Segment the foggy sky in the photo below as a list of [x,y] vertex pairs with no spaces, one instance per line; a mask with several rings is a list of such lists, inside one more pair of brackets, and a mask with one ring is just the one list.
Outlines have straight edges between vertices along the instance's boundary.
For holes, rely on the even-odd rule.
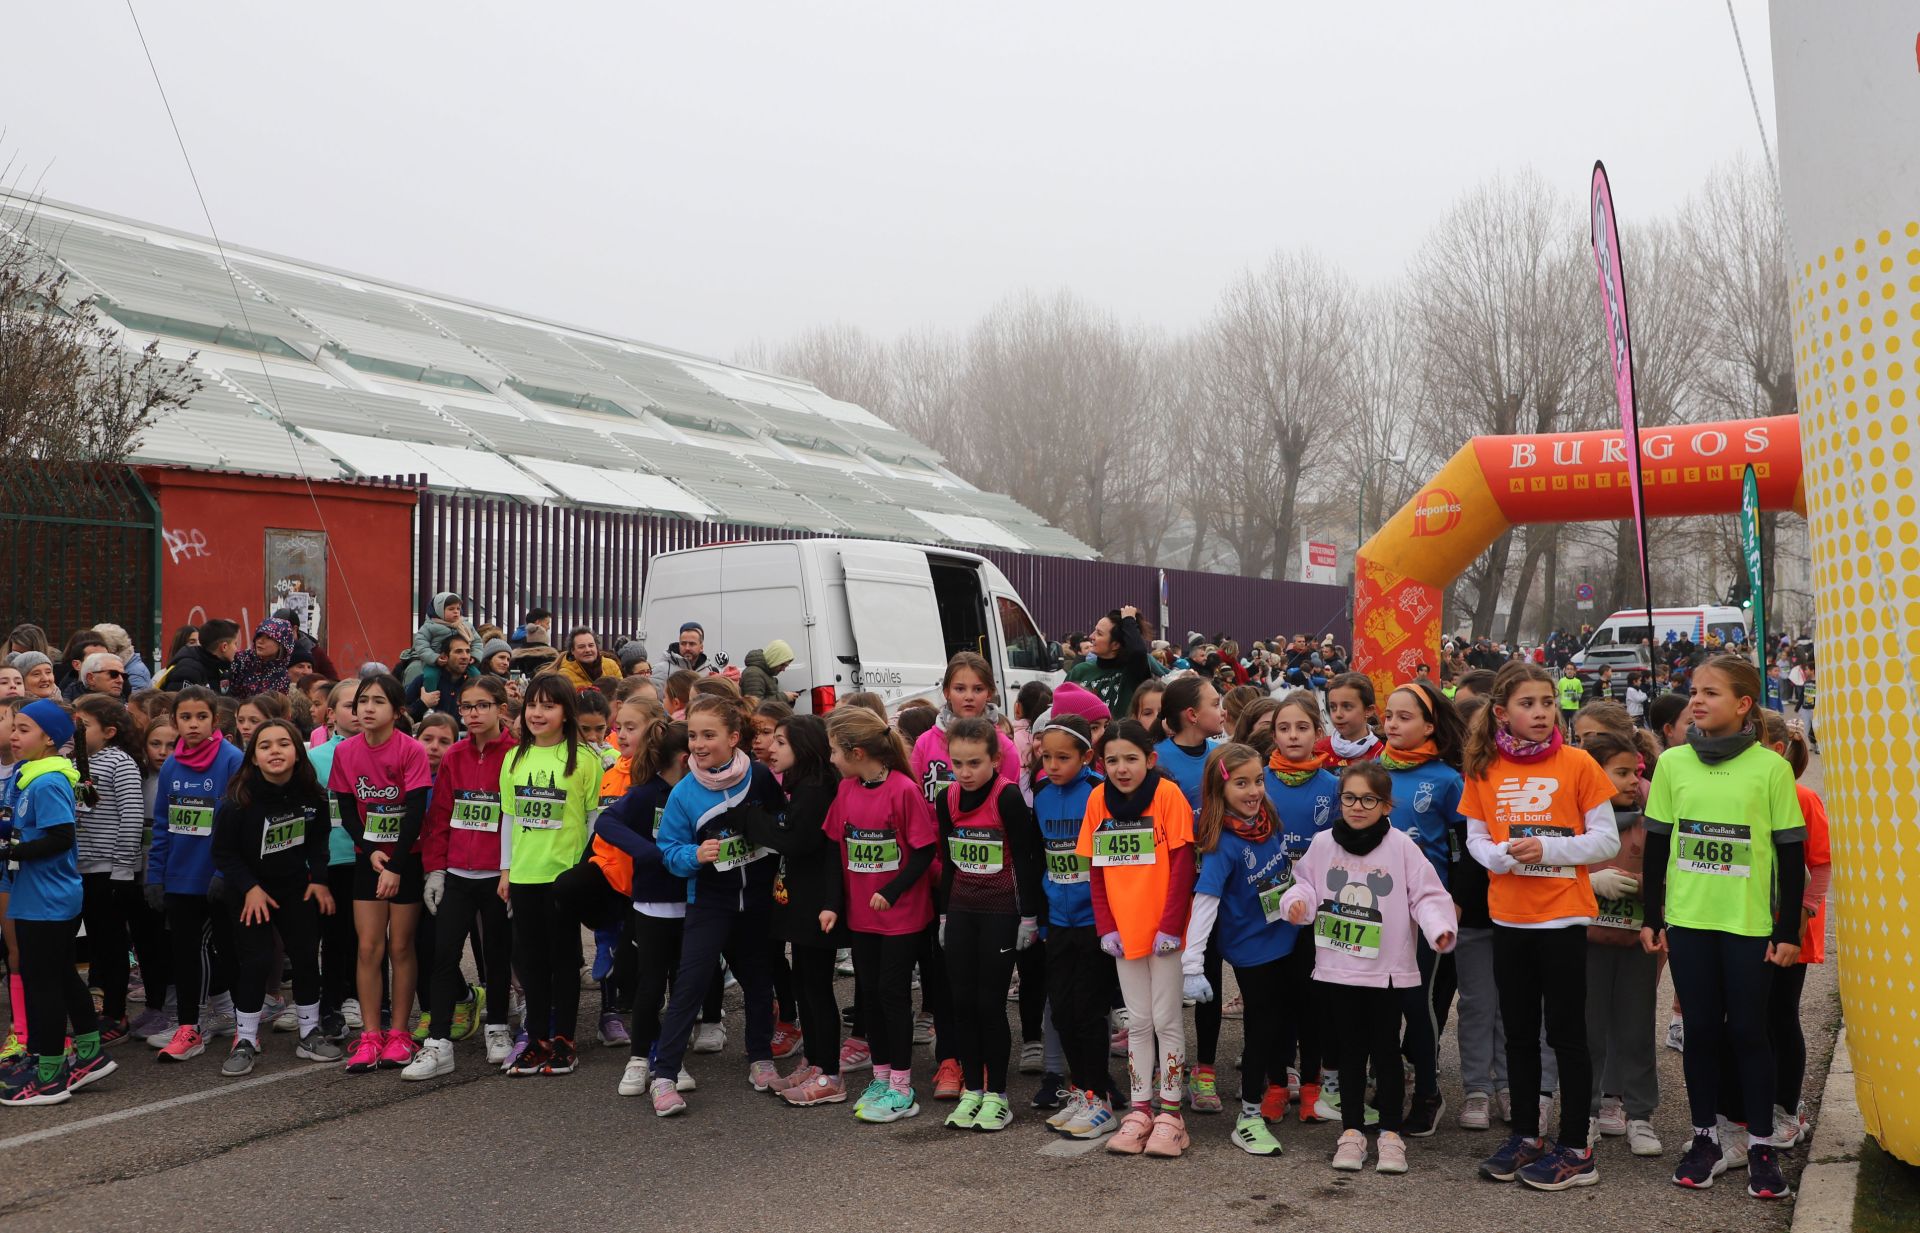
[[[1606,159],[1623,221],[1671,211],[1716,163],[1760,147],[1725,8],[1715,3],[1061,3],[544,3],[335,0],[325,5],[202,0],[134,0],[212,211],[224,240],[725,358],[755,338],[778,340],[812,325],[844,321],[887,335],[924,327],[961,328],[1008,292],[1069,287],[1126,318],[1180,330],[1206,316],[1223,283],[1280,247],[1315,247],[1368,283],[1391,280],[1453,197],[1493,173],[1530,165],[1578,199],[1595,156]],[[55,198],[204,234],[207,230],[123,1],[10,6],[0,97],[0,156],[16,183]],[[1769,135],[1774,123],[1764,4],[1735,3]]]

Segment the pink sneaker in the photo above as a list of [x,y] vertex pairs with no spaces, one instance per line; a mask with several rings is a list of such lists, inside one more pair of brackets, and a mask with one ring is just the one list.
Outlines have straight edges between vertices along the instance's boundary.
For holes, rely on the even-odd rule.
[[816,1072],[804,1082],[796,1085],[781,1094],[788,1103],[797,1107],[806,1107],[819,1104],[844,1102],[847,1094],[843,1081],[839,1076],[830,1076]]
[[394,1030],[386,1033],[384,1041],[381,1046],[377,1065],[381,1069],[402,1069],[414,1059],[415,1047],[411,1037],[411,1033],[405,1030]]
[[651,1085],[651,1098],[656,1116],[664,1118],[684,1112],[688,1105],[676,1089],[674,1081],[670,1079],[654,1079]]
[[840,1070],[843,1075],[849,1072],[870,1068],[872,1062],[872,1053],[866,1041],[858,1038],[851,1037],[842,1043],[840,1055]]
[[382,1033],[375,1031],[363,1031],[357,1038],[346,1064],[345,1071],[350,1074],[371,1073],[378,1068],[383,1044]]
[[1121,1154],[1141,1154],[1145,1147],[1154,1128],[1153,1118],[1144,1109],[1133,1109],[1121,1120],[1120,1127],[1108,1141],[1107,1150]]
[[171,1039],[158,1055],[157,1060],[163,1062],[183,1062],[201,1054],[205,1049],[204,1039],[197,1027],[190,1025],[182,1025],[175,1030]]
[[821,1068],[804,1063],[787,1075],[777,1076],[767,1084],[768,1090],[781,1094],[803,1085],[822,1073]]
[[1153,1119],[1152,1131],[1144,1146],[1145,1154],[1167,1158],[1178,1158],[1190,1142],[1183,1119],[1172,1113],[1161,1113]]
[[781,1078],[773,1061],[756,1061],[750,1064],[748,1079],[751,1086],[757,1091],[775,1090],[773,1085]]

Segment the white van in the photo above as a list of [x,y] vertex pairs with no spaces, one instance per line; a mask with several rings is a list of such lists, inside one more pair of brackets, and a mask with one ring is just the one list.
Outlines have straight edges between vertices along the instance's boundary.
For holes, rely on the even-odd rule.
[[1748,636],[1749,615],[1744,608],[1720,605],[1704,605],[1692,607],[1653,609],[1650,635],[1646,609],[1617,611],[1599,625],[1583,649],[1574,655],[1572,661],[1576,667],[1584,663],[1588,653],[1635,646],[1643,639],[1649,639],[1656,650],[1666,642],[1669,632],[1701,646],[1707,633],[1714,634],[1724,642]]
[[642,637],[659,658],[687,620],[704,627],[707,652],[724,651],[732,665],[744,667],[745,655],[775,639],[785,639],[797,657],[778,677],[782,689],[799,692],[796,711],[824,714],[849,693],[870,689],[894,707],[917,696],[939,702],[941,676],[952,653],[975,650],[994,665],[1001,709],[1011,713],[1011,700],[1028,680],[1060,681],[1056,654],[1007,578],[988,559],[960,550],[860,539],[806,539],[722,544],[657,554],[649,565],[642,612]]

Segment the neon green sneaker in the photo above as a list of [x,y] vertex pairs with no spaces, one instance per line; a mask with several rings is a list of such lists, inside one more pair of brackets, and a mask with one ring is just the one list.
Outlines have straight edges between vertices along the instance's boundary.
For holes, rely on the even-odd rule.
[[1264,1117],[1257,1113],[1249,1116],[1243,1116],[1236,1123],[1231,1139],[1235,1146],[1250,1154],[1258,1156],[1273,1156],[1281,1154],[1282,1146],[1268,1128]]
[[1013,1119],[1013,1113],[1005,1096],[997,1093],[986,1093],[983,1097],[972,1129],[983,1132],[995,1132],[1006,1128]]
[[881,1094],[869,1100],[856,1111],[856,1117],[860,1120],[872,1123],[886,1123],[916,1116],[920,1111],[912,1089],[898,1089],[889,1084]]
[[887,1080],[877,1078],[872,1080],[855,1103],[854,1112],[857,1117],[866,1104],[881,1097],[890,1088]]
[[27,1055],[27,1048],[25,1042],[16,1034],[11,1032],[7,1035],[4,1048],[0,1048],[0,1066],[10,1065]]
[[459,1041],[469,1037],[483,1020],[486,1007],[486,996],[484,986],[471,986],[472,997],[456,1003],[454,1008],[449,1039]]
[[945,1121],[946,1127],[958,1129],[975,1129],[977,1115],[981,1112],[984,1098],[981,1092],[964,1090],[955,1108]]
[[431,1025],[431,1016],[427,1013],[422,1013],[419,1018],[415,1027],[412,1032],[412,1039],[416,1045],[423,1043],[432,1036]]

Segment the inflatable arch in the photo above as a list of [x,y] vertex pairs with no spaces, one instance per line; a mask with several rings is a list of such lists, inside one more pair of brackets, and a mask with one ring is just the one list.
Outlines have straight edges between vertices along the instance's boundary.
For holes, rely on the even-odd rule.
[[[1356,560],[1353,627],[1355,668],[1373,677],[1380,695],[1410,678],[1419,662],[1439,664],[1442,595],[1455,578],[1502,534],[1519,524],[1628,519],[1631,509],[1623,434],[1615,430],[1559,434],[1479,437],[1469,441],[1360,550]],[[1804,511],[1799,420],[1785,416],[1642,430],[1640,438],[1645,506],[1648,518],[1737,512],[1745,465],[1754,465],[1764,509]]]

